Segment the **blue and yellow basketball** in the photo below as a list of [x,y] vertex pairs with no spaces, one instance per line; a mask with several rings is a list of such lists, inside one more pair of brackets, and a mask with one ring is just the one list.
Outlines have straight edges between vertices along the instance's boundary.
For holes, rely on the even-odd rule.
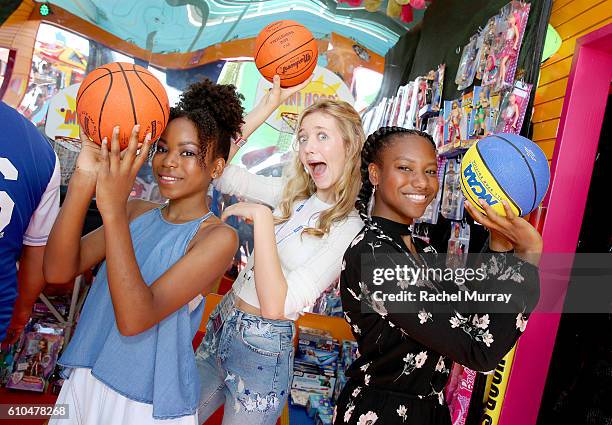
[[532,141],[519,135],[500,133],[482,139],[475,143],[464,155],[461,165],[461,188],[466,198],[483,213],[485,212],[479,203],[479,199],[484,199],[498,214],[506,216],[501,200],[506,200],[518,216],[525,216],[538,207],[547,191],[550,179],[550,172],[547,158],[542,150]]

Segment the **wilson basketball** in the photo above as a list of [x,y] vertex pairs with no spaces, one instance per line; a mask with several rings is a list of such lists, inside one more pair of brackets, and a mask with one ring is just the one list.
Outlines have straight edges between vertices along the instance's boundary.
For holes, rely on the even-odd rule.
[[158,139],[166,127],[169,116],[169,104],[166,92],[161,82],[151,73],[146,69],[138,65],[128,63],[116,62],[98,67],[90,73],[81,84],[77,94],[77,116],[81,128],[88,138],[98,144],[107,136],[109,145],[113,128],[118,125],[120,129],[119,139],[122,150],[127,147],[133,126],[137,124],[141,126],[138,137],[140,142],[144,141],[146,134],[150,132],[153,140]]
[[281,77],[281,87],[290,87],[299,84],[307,79],[313,72],[317,64],[318,52],[317,44],[311,32],[301,24],[290,20],[281,20],[266,26],[259,34],[256,40],[255,63],[262,76],[271,82],[275,73]]
[[461,163],[461,188],[466,198],[480,211],[484,213],[483,207],[478,203],[481,198],[501,215],[506,216],[501,200],[506,200],[514,212],[519,216],[525,216],[536,208],[541,202],[547,191],[550,178],[550,172],[547,159],[543,151],[532,141],[519,135],[501,133],[486,137],[478,141],[466,151]]

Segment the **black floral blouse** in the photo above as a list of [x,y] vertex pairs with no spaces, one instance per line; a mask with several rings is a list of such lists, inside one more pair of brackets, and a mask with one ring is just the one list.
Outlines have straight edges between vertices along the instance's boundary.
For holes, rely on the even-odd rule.
[[[416,263],[401,237],[410,234],[408,226],[379,217],[372,217],[372,222],[359,233],[345,253],[340,280],[342,303],[346,318],[358,343],[360,356],[347,371],[349,381],[339,398],[333,423],[362,425],[408,423],[412,425],[429,424],[450,424],[450,416],[443,395],[453,361],[477,371],[492,371],[501,359],[512,347],[525,329],[529,312],[533,310],[539,298],[539,280],[537,268],[509,253],[493,253],[483,256],[480,265],[484,271],[484,285],[488,288],[511,288],[512,300],[502,313],[459,313],[450,301],[445,305],[437,303],[415,301],[410,313],[396,312],[397,306],[380,300],[380,290],[386,287],[374,282],[373,273],[361,273],[372,268],[395,269],[400,258],[410,267],[419,267],[425,260],[428,266],[444,257],[419,238],[412,238],[417,251],[422,254],[420,263]],[[438,293],[442,290],[455,293],[461,289],[455,282],[442,281],[411,285],[400,280],[392,283],[404,291]],[[465,283],[463,289],[470,286]]]

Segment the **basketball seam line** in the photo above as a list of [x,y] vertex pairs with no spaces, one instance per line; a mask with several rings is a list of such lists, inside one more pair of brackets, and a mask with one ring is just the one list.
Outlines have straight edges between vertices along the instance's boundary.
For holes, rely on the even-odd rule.
[[[111,71],[109,68],[102,66],[95,69],[103,69],[108,71],[108,74],[105,74],[99,77],[98,77],[89,84],[77,98],[76,101],[78,103],[80,98],[81,98],[86,90],[92,85],[99,80],[107,76],[107,75],[122,72],[120,71]],[[127,70],[130,71],[132,70]]]
[[[99,77],[98,77],[86,86],[80,94],[81,95],[78,94],[76,101],[77,105],[78,104],[80,99],[84,94],[87,89],[89,89],[89,87],[99,80],[109,75],[107,74],[105,74]],[[111,74],[120,71],[110,71],[108,68],[104,67],[100,67],[100,69],[104,69],[110,72],[108,73]]]
[[156,100],[162,111],[164,122],[166,121],[166,118],[164,109],[159,100],[154,92],[141,77],[140,78],[139,71],[135,68],[135,64],[133,69],[136,75],[145,87],[149,90]]
[[119,66],[121,70],[126,83],[126,84],[130,98],[133,115],[134,121],[134,125],[138,124],[134,102],[133,97],[130,86],[129,81],[126,74],[125,75],[125,71],[120,63],[118,63]]
[[269,63],[258,68],[260,71],[270,65],[295,51],[295,50],[300,49],[300,48],[314,40],[314,37],[297,47],[286,53],[280,58],[278,58]]
[[302,25],[295,23],[297,24],[293,24],[286,26],[282,27],[276,30],[267,37],[261,42],[260,46],[255,55],[254,60],[256,61],[260,51],[268,39],[280,31],[289,28],[298,26],[298,27]]
[[98,117],[98,134],[100,142],[101,144],[102,140],[101,129],[101,124],[104,107],[109,94],[113,84],[114,78],[113,80],[112,72],[106,68],[103,69],[106,69],[109,73],[110,79],[110,83],[101,106],[100,111]]
[[525,157],[519,149],[507,139],[496,134],[494,136],[504,141],[514,148],[521,156],[527,166],[528,169],[532,178],[533,187],[534,189],[534,193],[531,210],[532,210],[536,207],[535,203],[537,199],[537,196],[538,192],[537,187],[536,180],[530,165],[529,164],[529,163]]
[[[515,206],[519,213],[518,215],[521,216],[522,212],[521,208],[520,208],[504,189],[501,184],[500,184],[492,173],[491,172],[491,176],[496,184],[506,197],[508,201],[509,201]],[[476,150],[481,160],[485,166],[485,167],[490,173],[490,169],[488,165],[480,151],[478,144],[475,144]]]

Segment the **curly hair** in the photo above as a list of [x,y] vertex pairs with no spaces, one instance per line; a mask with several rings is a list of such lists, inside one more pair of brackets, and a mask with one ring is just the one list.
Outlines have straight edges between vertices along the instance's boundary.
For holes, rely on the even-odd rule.
[[207,156],[209,144],[213,144],[213,152],[214,158],[221,157],[227,161],[232,139],[239,135],[243,119],[243,108],[240,102],[245,98],[236,91],[236,86],[217,84],[208,79],[204,79],[203,81],[191,84],[181,95],[179,101],[176,106],[170,108],[170,120],[177,118],[186,117],[196,126],[199,136],[200,152],[199,159],[203,165]]
[[[321,213],[316,227],[307,228],[302,232],[314,236],[321,237],[328,233],[333,223],[338,222],[346,218],[354,208],[354,201],[359,189],[359,157],[365,138],[360,117],[356,110],[348,103],[340,100],[325,99],[312,104],[303,111],[298,120],[297,128],[299,129],[304,118],[315,112],[322,112],[334,118],[343,138],[346,157],[343,171],[339,180],[335,185],[334,190],[337,201],[335,205]],[[286,222],[291,216],[294,203],[300,200],[307,199],[316,192],[316,187],[312,178],[305,170],[300,160],[296,154],[289,168],[290,176],[283,192],[282,199],[279,205],[280,216],[275,219],[275,224]]]
[[430,135],[422,131],[397,127],[381,127],[367,138],[365,143],[361,152],[361,165],[360,169],[361,175],[361,188],[359,192],[355,206],[365,224],[369,224],[371,221],[367,213],[368,204],[373,193],[374,188],[369,178],[369,172],[368,168],[369,164],[374,163],[381,164],[381,153],[401,136],[410,135],[421,137],[429,141],[436,152],[436,146],[434,140]]

